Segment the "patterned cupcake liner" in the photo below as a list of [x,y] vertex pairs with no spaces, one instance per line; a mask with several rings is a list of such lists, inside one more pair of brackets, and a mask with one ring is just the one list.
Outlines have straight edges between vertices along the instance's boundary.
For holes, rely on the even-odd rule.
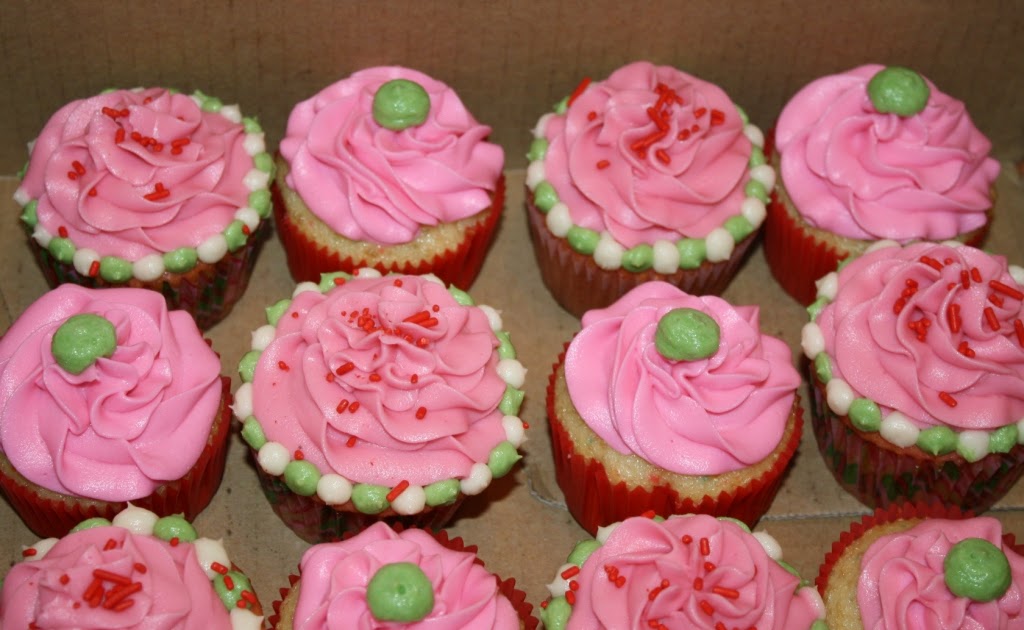
[[201,330],[207,330],[228,315],[247,288],[258,254],[271,232],[271,223],[265,219],[250,236],[244,246],[233,252],[229,252],[217,263],[199,263],[191,271],[183,273],[165,272],[161,278],[151,281],[143,281],[133,278],[124,283],[108,282],[101,277],[80,274],[71,263],[61,263],[32,238],[28,239],[31,250],[51,289],[63,283],[72,283],[91,288],[128,287],[152,289],[164,295],[169,309],[187,311],[192,315]]
[[296,282],[310,281],[318,283],[321,274],[341,271],[352,273],[361,268],[372,267],[383,273],[397,273],[411,275],[434,274],[447,284],[466,290],[470,288],[480,271],[504,206],[505,182],[503,175],[498,181],[492,202],[484,221],[469,228],[466,232],[465,239],[455,249],[443,251],[429,258],[397,262],[387,265],[345,255],[315,241],[296,224],[287,214],[280,190],[276,182],[271,187],[278,234],[285,250],[290,273]]
[[[131,504],[152,511],[161,516],[181,514],[190,522],[210,503],[220,484],[225,468],[231,421],[230,398],[230,379],[222,376],[222,402],[206,445],[195,464],[183,478],[163,484],[149,496],[131,500]],[[128,502],[110,502],[63,495],[43,490],[18,473],[0,452],[0,489],[31,531],[44,538],[64,536],[74,527],[85,520],[96,517],[110,519],[128,507]]]
[[[521,621],[521,628],[528,630],[535,630],[540,621],[532,614],[533,606],[526,601],[526,593],[516,588],[515,578],[502,579],[495,575],[499,593],[505,596],[513,605]],[[289,586],[279,589],[279,598],[272,603],[273,613],[268,619],[271,630],[291,630],[291,626],[281,626],[281,607],[283,603],[291,594],[292,588],[299,582],[300,576],[296,574],[289,574]],[[478,550],[477,545],[466,545],[462,538],[458,537],[451,538],[445,530],[427,531],[443,546],[449,550],[476,554]],[[398,523],[391,526],[397,533],[410,528]],[[477,565],[485,566],[483,561],[478,556],[473,560]],[[349,538],[353,533],[344,537]]]
[[579,454],[556,414],[554,401],[556,374],[564,359],[563,351],[550,376],[547,392],[547,408],[557,483],[563,492],[568,510],[582,527],[593,536],[600,527],[651,511],[660,516],[694,513],[733,518],[742,521],[752,528],[768,509],[782,484],[783,474],[796,451],[802,435],[803,414],[798,396],[793,405],[794,428],[775,463],[762,474],[728,492],[722,492],[715,496],[704,496],[698,499],[682,496],[668,484],[655,485],[649,490],[622,482],[612,484],[603,463]]
[[600,268],[592,257],[573,250],[566,239],[557,237],[547,229],[544,215],[534,206],[532,193],[526,189],[528,226],[535,254],[543,282],[557,302],[567,311],[579,318],[588,310],[606,307],[640,284],[650,281],[659,280],[673,284],[691,295],[720,295],[737,272],[757,238],[757,230],[735,245],[732,256],[727,260],[716,263],[705,261],[695,270],[680,269],[670,274],[662,274],[651,269],[635,274],[624,269],[608,270]]
[[1024,473],[1024,445],[1017,445],[1007,453],[991,453],[973,464],[955,453],[938,456],[932,456],[915,447],[903,448],[888,443],[877,433],[862,432],[854,427],[846,416],[837,416],[827,405],[824,386],[811,369],[813,428],[819,450],[837,482],[849,493],[871,509],[906,502],[938,502],[944,505],[981,512],[987,510],[1011,488]]

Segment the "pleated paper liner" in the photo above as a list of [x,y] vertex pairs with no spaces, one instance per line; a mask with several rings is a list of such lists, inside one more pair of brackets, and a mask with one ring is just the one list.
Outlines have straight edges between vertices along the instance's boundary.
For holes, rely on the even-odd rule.
[[[271,630],[292,630],[294,612],[298,596],[298,588],[301,588],[301,576],[292,573],[288,578],[289,586],[279,589],[279,599],[272,603],[273,613],[268,619]],[[517,612],[524,630],[535,630],[540,621],[532,615],[533,606],[526,601],[526,593],[516,588],[515,578],[502,579],[495,575],[499,592],[509,600]],[[466,545],[462,538],[458,537],[451,538],[445,530],[432,531],[427,530],[440,544],[449,550],[476,554],[478,549],[476,545]],[[409,528],[399,523],[391,526],[394,531],[399,532]],[[484,567],[484,562],[477,556],[473,562]],[[355,533],[349,533],[344,538],[349,538]]]
[[621,481],[613,484],[603,463],[579,454],[556,412],[555,391],[558,371],[564,364],[564,350],[554,367],[547,390],[547,410],[552,438],[552,448],[557,482],[562,490],[568,510],[583,528],[594,536],[599,527],[652,511],[657,515],[665,517],[674,514],[696,513],[735,518],[753,528],[770,506],[782,483],[784,473],[799,444],[802,433],[803,415],[798,395],[794,402],[791,418],[792,429],[783,435],[783,441],[769,457],[777,454],[777,460],[762,473],[731,489],[712,496],[681,496],[679,492],[666,483],[655,483],[650,490]]
[[200,330],[207,330],[227,316],[246,290],[259,252],[272,231],[269,220],[263,220],[241,248],[233,252],[229,252],[217,263],[198,262],[192,270],[184,273],[165,272],[161,278],[151,281],[143,281],[133,278],[124,283],[108,282],[101,277],[80,274],[72,264],[60,262],[30,237],[28,241],[34,256],[51,288],[63,283],[72,283],[91,288],[126,287],[145,288],[157,291],[164,295],[170,310],[184,310],[193,315]]
[[383,273],[397,273],[411,275],[434,274],[447,284],[466,290],[472,285],[481,268],[504,206],[505,182],[503,175],[498,182],[493,197],[491,207],[483,211],[486,215],[483,220],[468,228],[463,241],[454,248],[434,253],[430,258],[414,259],[387,264],[367,260],[361,257],[353,257],[351,252],[341,252],[317,242],[295,222],[287,214],[279,186],[275,180],[271,187],[278,233],[286,253],[287,261],[292,277],[298,282],[309,281],[318,282],[321,274],[341,271],[352,273],[361,268],[372,267]]
[[[210,503],[219,486],[224,473],[231,419],[230,400],[230,378],[221,377],[223,394],[221,404],[213,423],[207,443],[196,463],[182,479],[165,483],[149,496],[131,500],[130,504],[150,510],[161,516],[181,514],[190,522]],[[110,502],[77,497],[55,493],[30,482],[15,470],[6,457],[0,452],[0,489],[31,531],[43,538],[64,536],[75,526],[87,519],[101,517],[109,520],[126,508],[129,502]]]
[[848,492],[868,507],[885,507],[895,503],[916,502],[934,502],[980,513],[988,509],[1011,489],[1024,472],[1024,446],[1018,444],[1007,453],[991,453],[972,464],[955,452],[935,457],[914,446],[902,448],[885,441],[878,432],[863,432],[853,426],[847,416],[838,416],[827,407],[824,386],[811,369],[810,379],[812,392],[813,428],[819,450],[837,482]]
[[695,270],[680,269],[670,274],[663,274],[650,269],[635,274],[624,269],[607,270],[600,268],[592,257],[573,250],[566,239],[557,237],[548,230],[544,216],[534,205],[532,192],[526,190],[528,225],[534,251],[543,282],[557,302],[568,312],[579,318],[588,310],[606,307],[640,284],[655,280],[668,282],[693,295],[720,295],[736,274],[757,237],[756,230],[736,245],[730,259],[716,263],[705,261]]

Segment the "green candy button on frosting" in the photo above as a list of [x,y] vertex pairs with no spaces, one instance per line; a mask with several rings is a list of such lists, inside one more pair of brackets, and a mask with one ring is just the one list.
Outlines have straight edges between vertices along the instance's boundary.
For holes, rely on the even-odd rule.
[[373,117],[376,122],[385,128],[397,131],[422,124],[427,118],[430,108],[430,97],[421,85],[405,79],[396,79],[384,83],[375,94],[372,107]]
[[959,597],[965,597],[978,602],[986,602],[998,599],[1006,592],[1011,583],[1011,573],[1008,561],[1004,553],[997,547],[984,539],[969,538],[961,541],[953,546],[944,560],[944,580],[950,592]]
[[930,89],[928,85],[920,75],[912,70],[901,67],[888,67],[875,74],[869,82],[867,88],[868,95],[875,109],[881,113],[894,113],[903,117],[912,116],[922,111],[927,104],[930,94]]
[[399,562],[384,565],[375,573],[368,583],[366,593],[367,603],[373,616],[380,621],[411,622],[422,620],[433,610],[434,604],[433,585],[422,570],[414,564],[406,562]]
[[102,316],[86,313],[70,316],[57,330],[51,340],[51,352],[58,364],[69,373],[80,374],[99,358],[112,356],[116,348],[116,332],[113,324]]
[[690,308],[678,308],[670,311],[661,317],[658,323],[655,339],[656,349],[666,359],[680,361],[691,361],[711,357],[717,352],[720,340],[720,328],[715,320],[703,312]]

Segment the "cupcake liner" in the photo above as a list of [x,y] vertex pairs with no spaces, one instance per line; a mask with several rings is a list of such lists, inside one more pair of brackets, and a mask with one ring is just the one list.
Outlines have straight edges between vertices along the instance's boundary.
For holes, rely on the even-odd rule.
[[795,427],[774,465],[766,472],[729,492],[722,492],[717,496],[705,496],[699,499],[684,497],[668,485],[656,485],[649,491],[640,487],[630,487],[624,482],[613,484],[609,479],[603,464],[578,454],[568,434],[556,416],[554,401],[557,369],[565,361],[563,351],[550,377],[547,393],[547,409],[551,433],[556,480],[563,492],[568,510],[585,530],[593,536],[599,527],[652,511],[657,515],[666,517],[673,514],[697,513],[738,519],[753,528],[770,506],[782,483],[784,471],[794,455],[802,435],[803,414],[798,395],[793,407]]
[[[498,591],[510,601],[515,609],[525,630],[535,630],[540,621],[532,615],[533,606],[526,601],[526,593],[516,588],[515,578],[502,579],[495,575]],[[478,549],[476,545],[466,545],[462,538],[458,537],[451,538],[445,530],[428,531],[440,544],[449,550],[476,554]],[[298,574],[289,574],[289,587],[279,588],[279,598],[272,603],[273,613],[268,619],[271,630],[277,630],[280,622],[280,611],[282,604],[291,594],[291,590],[300,579]],[[408,528],[399,523],[391,526],[396,532],[400,532]],[[485,566],[484,562],[477,556],[474,561],[478,565]]]
[[534,205],[532,192],[526,190],[528,225],[534,251],[543,282],[557,302],[567,311],[579,318],[588,310],[608,306],[633,288],[645,282],[659,280],[673,284],[691,295],[718,295],[723,292],[745,259],[746,254],[756,240],[757,230],[735,246],[732,257],[716,264],[705,261],[695,270],[680,269],[670,274],[663,274],[650,269],[636,274],[623,269],[607,270],[600,268],[592,257],[573,250],[566,239],[557,237],[548,230],[544,216]]
[[271,187],[278,234],[285,250],[290,273],[296,282],[310,281],[318,283],[321,274],[341,271],[352,273],[361,268],[372,267],[383,273],[396,273],[412,275],[434,274],[446,283],[464,290],[469,289],[481,268],[504,205],[505,185],[504,176],[497,183],[492,202],[484,221],[467,229],[464,241],[454,249],[441,252],[428,259],[411,260],[389,264],[375,263],[343,255],[313,240],[292,221],[286,212],[280,189],[275,180]]
[[143,281],[133,278],[124,283],[109,282],[98,276],[81,275],[72,264],[60,262],[30,237],[28,241],[33,254],[51,289],[63,283],[72,283],[91,288],[127,287],[152,289],[163,294],[170,310],[184,310],[192,314],[200,330],[207,330],[228,315],[247,288],[259,251],[271,232],[270,221],[263,220],[241,248],[233,252],[229,252],[217,263],[198,263],[191,271],[184,273],[165,272],[161,278],[151,281]]
[[824,386],[811,369],[813,428],[819,450],[837,482],[848,492],[868,507],[884,507],[894,503],[906,502],[933,501],[979,512],[987,510],[1013,486],[1024,472],[1024,446],[1018,444],[1007,453],[991,453],[973,464],[955,453],[934,457],[916,447],[901,448],[886,442],[879,434],[860,431],[851,424],[848,417],[836,415],[827,405]]
[[[210,503],[220,484],[225,467],[231,421],[230,398],[230,379],[222,376],[222,402],[206,445],[195,464],[183,478],[164,484],[147,497],[131,500],[130,504],[150,510],[161,516],[181,514],[190,522]],[[27,480],[13,469],[8,460],[0,454],[0,489],[31,531],[43,538],[64,536],[75,526],[88,518],[101,517],[109,520],[127,507],[129,502],[109,502],[62,495],[43,489]]]

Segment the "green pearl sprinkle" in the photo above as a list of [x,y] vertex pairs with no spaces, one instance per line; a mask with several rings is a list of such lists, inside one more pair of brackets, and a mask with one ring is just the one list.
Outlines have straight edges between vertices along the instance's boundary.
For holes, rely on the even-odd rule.
[[487,464],[491,471],[493,478],[500,478],[507,474],[512,468],[521,458],[515,447],[509,441],[501,441],[490,453]]
[[959,597],[965,597],[978,602],[987,602],[1000,598],[1009,588],[1012,578],[1008,561],[1002,550],[986,540],[977,538],[967,538],[957,543],[951,548],[944,561],[944,574],[945,582],[951,593]]
[[655,335],[656,350],[665,358],[674,361],[692,361],[711,357],[718,351],[720,340],[720,329],[718,323],[706,313],[690,308],[676,308],[664,314],[659,321]]
[[[229,611],[237,607],[239,601],[242,599],[241,594],[244,591],[252,591],[250,582],[246,576],[239,572],[235,571],[228,571],[225,575],[218,574],[214,577],[213,582],[214,589],[224,605]],[[225,577],[230,577],[232,583],[233,589],[228,589],[226,583]]]
[[411,562],[398,562],[383,565],[373,575],[366,587],[366,600],[372,615],[379,621],[409,623],[422,620],[433,610],[435,601],[433,585],[421,568]]
[[383,84],[375,93],[372,106],[372,112],[374,120],[383,127],[391,130],[398,131],[423,124],[427,119],[430,109],[430,98],[425,89],[417,83],[406,79],[394,79]]
[[389,487],[372,484],[361,484],[354,484],[351,500],[358,511],[367,514],[377,514],[388,508],[390,504],[387,499],[387,495],[390,491]]
[[93,517],[83,521],[70,530],[72,533],[100,527],[104,527],[113,525],[108,519],[97,517]]
[[132,264],[126,260],[113,256],[103,256],[100,261],[99,273],[101,277],[110,282],[121,283],[126,282],[132,278]]
[[449,479],[436,482],[428,485],[424,487],[426,504],[430,506],[447,505],[454,503],[458,496],[460,491],[459,481],[456,479]]
[[246,443],[253,449],[257,451],[265,445],[267,440],[261,426],[254,416],[248,416],[243,423],[241,434]]
[[243,356],[238,365],[238,372],[240,377],[243,382],[248,383],[252,381],[254,377],[254,372],[257,364],[262,352],[258,350],[251,350]]
[[191,542],[197,539],[198,535],[195,529],[181,514],[159,518],[154,525],[153,534],[158,538],[165,541],[169,541],[175,538],[182,542]]
[[547,213],[555,204],[559,202],[559,197],[551,184],[546,181],[541,181],[534,190],[534,203],[542,213]]
[[575,565],[580,566],[589,558],[592,553],[598,549],[602,544],[595,539],[584,539],[577,543],[567,558],[567,562]]
[[317,485],[321,476],[317,468],[311,463],[305,460],[292,460],[286,466],[283,475],[285,483],[292,491],[301,496],[311,496],[316,493]]
[[83,313],[68,318],[55,332],[51,341],[51,352],[58,364],[69,373],[80,374],[102,357],[112,357],[117,345],[116,332],[112,322],[97,314]]
[[902,117],[912,116],[922,111],[927,105],[930,95],[930,89],[928,85],[920,75],[912,70],[906,68],[893,66],[885,68],[874,75],[867,85],[867,92],[872,104],[879,113],[894,113]]
[[195,248],[187,247],[183,247],[164,254],[163,259],[164,265],[167,270],[174,273],[184,273],[189,271],[196,266],[198,259],[198,253]]

